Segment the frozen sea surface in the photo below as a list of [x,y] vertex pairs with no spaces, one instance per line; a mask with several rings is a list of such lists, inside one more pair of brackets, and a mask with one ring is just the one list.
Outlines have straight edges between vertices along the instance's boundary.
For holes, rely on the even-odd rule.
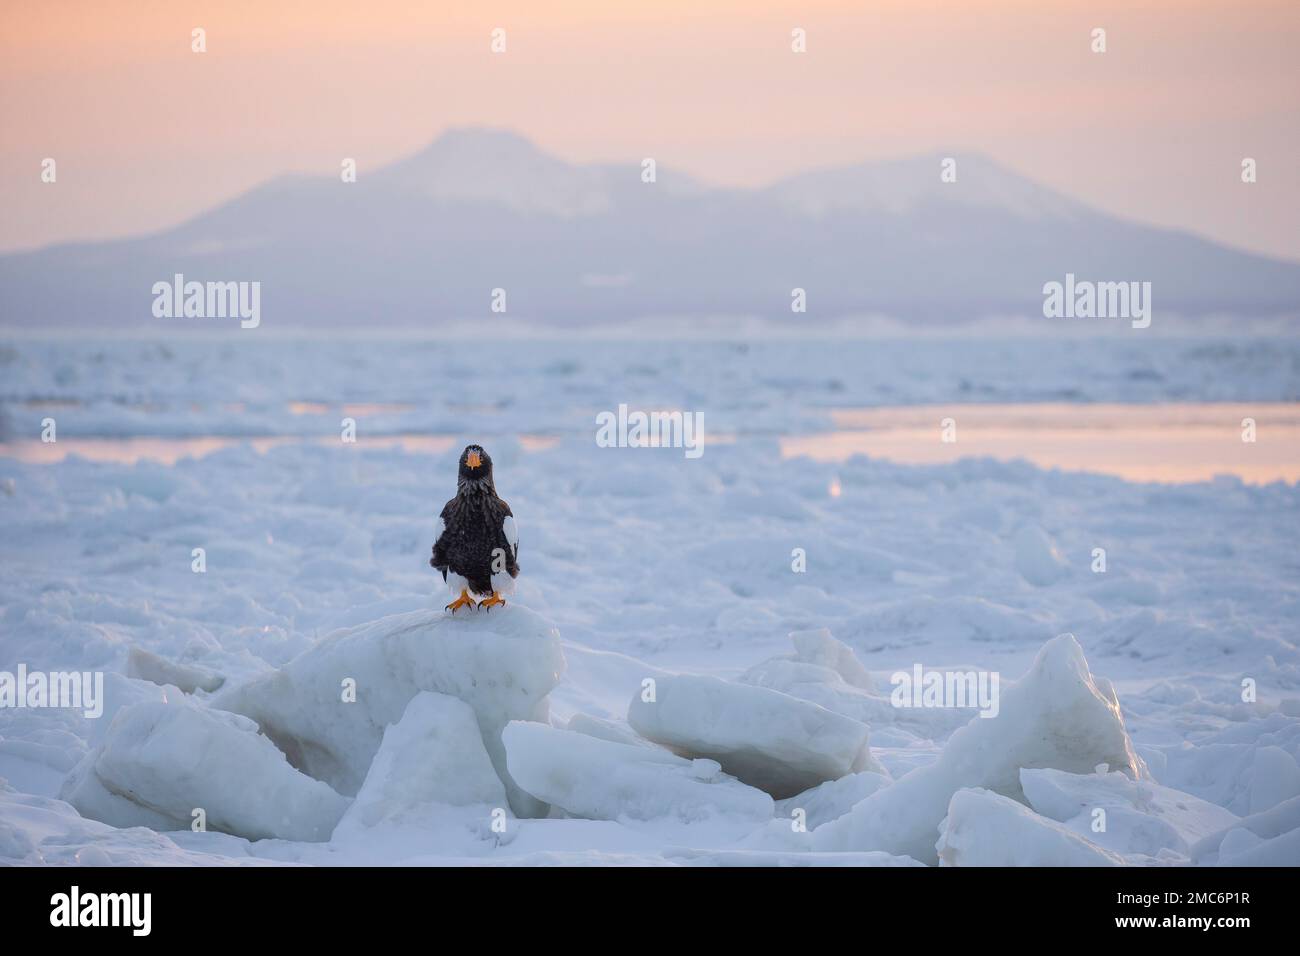
[[[522,574],[514,600],[558,627],[568,670],[550,696],[550,722],[561,728],[576,714],[626,729],[627,704],[646,676],[676,671],[734,679],[764,660],[790,654],[789,633],[824,627],[850,647],[880,689],[897,670],[969,667],[1019,679],[1056,634],[1073,633],[1093,673],[1112,681],[1134,747],[1157,785],[1213,806],[1163,845],[1167,862],[1195,862],[1192,841],[1220,811],[1236,818],[1275,810],[1300,796],[1300,557],[1300,488],[1285,481],[1251,485],[1233,477],[1160,485],[984,458],[911,464],[847,453],[791,453],[790,442],[813,441],[821,450],[863,423],[840,410],[939,403],[1295,403],[1298,390],[1295,345],[1172,340],[1142,345],[859,343],[845,345],[556,343],[483,348],[469,344],[97,343],[12,342],[0,348],[5,425],[13,438],[55,417],[61,437],[309,436],[319,441],[224,446],[173,462],[91,460],[75,455],[45,465],[0,455],[0,668],[126,670],[133,645],[239,683],[283,666],[333,630],[445,604],[445,591],[427,564],[436,512],[454,492],[455,456],[472,439],[487,446],[520,528]],[[637,820],[525,819],[512,842],[396,840],[369,848],[117,829],[83,818],[56,797],[66,777],[104,731],[70,710],[4,710],[0,723],[0,859],[75,862],[80,848],[124,862],[790,862],[770,845],[755,845],[735,819],[682,830]],[[706,425],[736,436],[689,460],[680,448],[596,448],[594,414],[619,405],[704,411]],[[966,796],[948,845],[952,859],[978,859],[981,838],[1027,827],[1075,853],[1065,822]],[[872,724],[871,754],[893,779],[937,760],[955,724]],[[424,451],[368,438],[401,433],[438,438]],[[1120,793],[1112,774],[1052,786]],[[1263,823],[1228,842],[1243,854],[1267,839]],[[338,441],[338,410],[356,413],[358,442]],[[206,574],[192,572],[193,548],[206,550]],[[841,861],[874,862],[862,846]],[[803,861],[834,862],[821,850]]]
[[66,436],[264,436],[337,434],[339,412],[365,419],[369,434],[475,435],[591,434],[594,414],[625,402],[631,407],[702,410],[714,434],[795,435],[834,429],[833,410],[933,404],[1046,403],[1300,402],[1300,341],[1293,339],[1215,339],[1130,336],[1067,340],[1039,338],[645,342],[586,339],[577,330],[566,338],[513,341],[507,337],[446,340],[290,339],[256,335],[119,341],[15,339],[0,345],[0,440],[36,437],[40,418],[53,415]]

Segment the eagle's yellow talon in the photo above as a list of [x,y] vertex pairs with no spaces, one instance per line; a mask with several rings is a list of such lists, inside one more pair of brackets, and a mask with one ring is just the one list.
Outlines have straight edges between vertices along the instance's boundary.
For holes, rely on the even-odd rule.
[[466,606],[475,607],[475,602],[469,596],[467,590],[463,589],[461,596],[451,603],[445,606],[445,610],[449,610],[454,614],[460,608]]
[[500,594],[494,591],[491,597],[477,604],[479,609],[486,609],[490,610],[491,606],[504,605],[506,602],[498,595]]

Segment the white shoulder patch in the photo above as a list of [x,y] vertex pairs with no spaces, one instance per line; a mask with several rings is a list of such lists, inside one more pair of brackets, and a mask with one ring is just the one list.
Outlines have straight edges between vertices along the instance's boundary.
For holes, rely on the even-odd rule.
[[442,517],[440,515],[436,520],[433,539],[435,544],[442,536],[445,530],[445,523]]
[[503,531],[508,543],[512,549],[517,561],[518,553],[518,538],[516,525],[513,516],[506,516],[503,523]]

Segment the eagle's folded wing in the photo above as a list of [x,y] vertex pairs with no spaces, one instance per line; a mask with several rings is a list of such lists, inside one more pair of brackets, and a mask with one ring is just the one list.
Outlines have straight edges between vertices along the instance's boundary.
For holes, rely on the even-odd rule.
[[507,570],[512,577],[518,575],[518,536],[516,524],[512,514],[508,513],[504,519],[502,529],[508,545],[507,562]]
[[445,581],[447,574],[447,559],[442,546],[442,538],[446,527],[444,518],[440,515],[436,522],[432,555],[429,564],[441,572]]

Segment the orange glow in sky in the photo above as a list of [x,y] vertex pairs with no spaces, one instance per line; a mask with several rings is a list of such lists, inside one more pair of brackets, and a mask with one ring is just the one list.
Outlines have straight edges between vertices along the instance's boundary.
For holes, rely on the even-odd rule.
[[[509,127],[571,161],[637,161],[644,155],[713,183],[754,186],[802,169],[939,150],[980,152],[1049,186],[1128,218],[1183,228],[1244,248],[1300,260],[1300,96],[1295,51],[1300,48],[1300,5],[1290,0],[1132,0],[1128,2],[871,0],[774,3],[706,0],[463,3],[431,2],[61,0],[38,4],[5,4],[0,22],[0,250],[31,248],[61,240],[126,235],[170,226],[287,170],[335,175],[342,157],[356,157],[361,174],[419,149],[450,125]],[[1241,159],[1256,158],[1260,181],[1247,188],[1238,180]],[[58,160],[57,187],[39,182],[44,157]],[[1090,51],[1090,31],[1107,29],[1107,53]],[[807,30],[807,54],[790,52],[794,27]],[[507,53],[490,53],[490,32],[506,29]],[[191,53],[191,30],[206,30],[207,53]]]

